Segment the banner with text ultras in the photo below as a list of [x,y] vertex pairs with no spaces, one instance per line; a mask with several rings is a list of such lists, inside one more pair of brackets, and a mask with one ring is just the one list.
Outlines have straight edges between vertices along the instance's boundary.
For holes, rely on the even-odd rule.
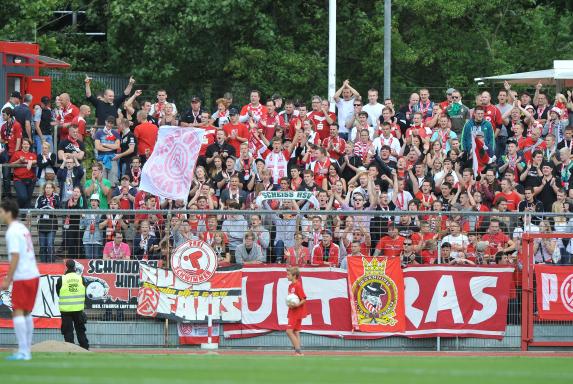
[[140,316],[165,318],[177,321],[188,322],[206,322],[210,312],[214,321],[221,322],[241,322],[241,282],[242,274],[240,266],[233,266],[217,269],[217,258],[213,250],[205,242],[197,240],[191,240],[178,247],[171,256],[171,270],[142,266],[141,271],[141,279],[142,285],[139,291],[137,312]]
[[[397,335],[415,338],[420,337],[470,337],[502,339],[505,333],[508,303],[513,267],[451,266],[419,266],[407,267],[403,272],[404,288],[401,293],[398,288],[397,304],[393,311],[398,315],[400,305],[404,305],[405,327],[402,331],[381,326],[377,329],[366,332],[356,328],[352,321],[351,298],[352,284],[348,284],[346,271],[334,268],[310,267],[301,268],[301,279],[307,298],[307,315],[302,322],[302,332],[332,337],[354,339],[373,339]],[[273,331],[286,329],[288,309],[285,302],[289,283],[283,266],[243,266],[242,315],[242,324],[225,324],[224,336],[228,338],[241,338],[259,336]],[[383,287],[389,295],[391,283],[378,272],[379,279],[385,281],[379,284],[369,277],[353,281],[362,281],[362,291],[370,287],[374,292],[364,293],[365,307],[373,309],[365,312],[364,319],[381,319],[380,313],[387,315],[384,309],[392,306],[382,292]],[[391,276],[395,281],[400,279],[393,271]],[[374,293],[380,301],[369,298]]]
[[573,321],[573,267],[545,265],[544,264],[535,265],[535,274],[537,285],[537,306],[539,318],[545,320],[552,320]]

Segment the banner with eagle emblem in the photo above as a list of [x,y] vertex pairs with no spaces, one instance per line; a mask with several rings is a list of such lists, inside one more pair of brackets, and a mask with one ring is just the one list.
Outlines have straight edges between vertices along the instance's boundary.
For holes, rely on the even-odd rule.
[[405,331],[406,327],[404,303],[404,280],[399,258],[385,258],[348,256],[348,281],[353,325],[354,329],[363,332],[391,332],[400,333]]

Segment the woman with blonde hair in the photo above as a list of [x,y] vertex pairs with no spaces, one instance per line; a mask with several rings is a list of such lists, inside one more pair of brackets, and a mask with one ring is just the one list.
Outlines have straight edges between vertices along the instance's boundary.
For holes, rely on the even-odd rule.
[[170,126],[178,126],[179,122],[175,113],[175,109],[173,104],[166,102],[163,109],[159,122],[159,126],[167,125]]
[[[561,242],[555,238],[536,238],[534,245],[534,262],[537,264],[558,264],[561,259],[561,255],[559,243]],[[547,220],[542,220],[539,225],[541,235],[542,234],[548,234],[552,232],[551,223]]]
[[220,98],[216,100],[217,110],[211,117],[211,124],[216,127],[221,128],[230,121],[229,114],[229,100],[224,98]]
[[557,93],[555,97],[554,106],[554,107],[559,108],[562,112],[560,117],[561,125],[566,128],[569,124],[569,107],[573,107],[573,103],[569,102],[568,101],[567,97],[560,93]]

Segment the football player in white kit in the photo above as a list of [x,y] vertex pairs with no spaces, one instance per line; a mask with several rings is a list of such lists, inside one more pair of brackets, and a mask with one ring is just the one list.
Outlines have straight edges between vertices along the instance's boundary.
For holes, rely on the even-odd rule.
[[9,360],[31,360],[31,348],[34,326],[31,314],[35,301],[39,283],[39,272],[36,261],[31,235],[27,227],[18,221],[19,207],[16,201],[11,199],[5,199],[0,204],[0,220],[8,226],[5,236],[7,247],[8,257],[10,264],[7,274],[2,280],[0,290],[7,290],[12,283],[12,301],[14,330],[18,343],[18,351],[5,359]]

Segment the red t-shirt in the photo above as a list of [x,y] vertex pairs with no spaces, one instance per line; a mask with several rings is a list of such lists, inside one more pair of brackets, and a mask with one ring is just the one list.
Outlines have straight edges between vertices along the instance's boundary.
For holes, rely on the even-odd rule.
[[[13,168],[13,172],[14,180],[30,179],[34,179],[36,176],[35,170],[35,166],[29,170],[25,167],[21,167]],[[10,159],[10,163],[15,163],[19,162],[20,158],[23,157],[27,160],[37,160],[37,154],[30,152],[26,152],[19,150],[12,154]]]
[[8,150],[8,154],[12,154],[15,152],[17,141],[18,139],[22,139],[22,129],[21,125],[18,121],[14,120],[12,126],[11,131],[8,136],[6,131],[8,122],[4,122],[0,130],[0,135],[3,141],[7,143]]
[[137,145],[138,155],[145,155],[146,150],[149,149],[151,155],[153,151],[157,140],[157,136],[159,128],[151,122],[145,122],[135,127],[134,134],[137,140]]
[[[330,134],[330,124],[327,122],[325,114],[321,111],[313,111],[308,114],[308,119],[314,122],[315,130],[319,136],[321,141],[327,138]],[[333,112],[329,112],[329,116],[331,119],[336,120],[336,116]]]
[[392,257],[399,257],[403,249],[403,243],[405,239],[400,236],[394,239],[388,235],[381,238],[378,243],[376,247],[377,250],[381,251],[383,256]]
[[[299,320],[304,318],[307,314],[306,309],[306,303],[296,308],[288,308],[288,317],[289,323],[293,321]],[[303,288],[301,280],[299,279],[289,285],[288,290],[288,294],[296,294],[301,301],[307,298]]]
[[229,124],[224,125],[223,130],[225,131],[227,138],[227,142],[235,148],[236,154],[240,154],[240,149],[241,141],[232,138],[233,131],[237,136],[245,139],[249,139],[249,131],[246,125],[241,123],[236,124],[227,123]]
[[[79,116],[76,116],[72,122],[73,125],[77,125],[78,127],[78,131],[80,136],[80,140],[84,140],[83,139],[86,135],[87,131],[86,130],[86,122],[84,118]],[[62,128],[62,132],[65,131],[65,135],[62,136],[64,137],[68,136],[68,128]]]
[[205,132],[202,141],[202,143],[199,154],[201,156],[205,156],[207,147],[214,143],[215,141],[217,128],[212,126],[204,126],[203,128]]
[[490,104],[491,105],[483,106],[483,107],[485,111],[484,119],[492,124],[493,129],[502,125],[502,115],[499,109],[495,106]]
[[263,130],[266,139],[270,141],[274,136],[275,132],[275,129],[278,123],[278,117],[276,113],[272,116],[268,113],[260,117],[259,124],[259,126],[264,129]]
[[496,205],[500,197],[504,197],[507,201],[507,209],[510,211],[516,211],[521,200],[520,196],[516,191],[512,191],[512,192],[508,194],[500,191],[500,192],[496,193],[493,203],[494,207]]
[[423,126],[412,126],[406,130],[405,138],[410,137],[410,132],[414,132],[413,136],[414,136],[418,135],[421,139],[428,138],[432,135],[432,132],[430,128]]
[[[322,141],[322,145],[328,152],[330,157],[337,160],[345,153],[346,144],[345,140],[339,137],[334,138],[328,137]],[[331,142],[333,148],[329,149]]]
[[508,242],[511,238],[502,232],[499,232],[495,235],[493,235],[488,233],[482,236],[482,241],[486,241],[490,243],[490,245],[485,252],[490,255],[495,255],[498,251],[498,245],[501,245],[502,247],[506,247]]

